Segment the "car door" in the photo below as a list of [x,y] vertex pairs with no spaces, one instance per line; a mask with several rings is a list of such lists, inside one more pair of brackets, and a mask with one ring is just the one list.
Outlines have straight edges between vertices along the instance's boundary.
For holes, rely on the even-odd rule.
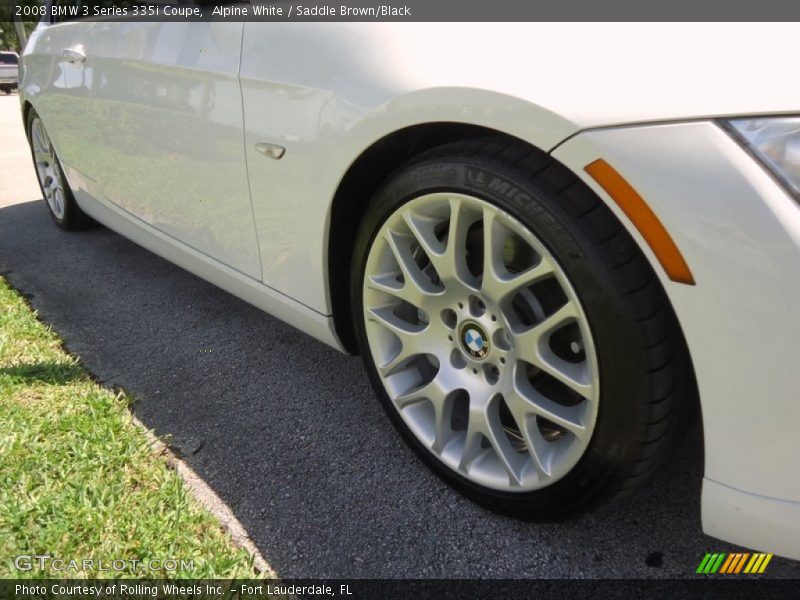
[[262,279],[244,155],[242,105],[238,79],[243,23],[211,22],[162,22],[102,21],[86,24],[79,41],[80,68],[91,75],[82,77],[83,112],[90,112],[81,124],[83,155],[80,162],[82,172],[97,182],[98,194],[128,213],[198,251],[252,278]]
[[[342,41],[330,24],[246,22],[244,27],[243,54],[240,76],[245,117],[245,138],[253,205],[262,258],[263,283],[319,311],[325,311],[323,280],[323,250],[326,240],[324,206],[317,187],[320,176],[338,149],[320,142],[320,114],[334,96],[329,80],[332,67],[343,48]],[[278,148],[278,155],[263,152],[263,143]]]
[[80,41],[89,23],[69,17],[70,9],[78,11],[78,0],[57,0],[53,5],[53,11],[63,11],[64,16],[55,17],[52,22],[40,24],[32,34],[24,50],[24,79],[21,83],[31,98],[36,110],[43,120],[63,167],[69,172],[74,164],[79,163],[82,155],[80,141],[85,138],[81,123],[90,119],[89,108],[81,97],[82,83],[92,74],[80,64],[80,54],[73,52],[80,47]]

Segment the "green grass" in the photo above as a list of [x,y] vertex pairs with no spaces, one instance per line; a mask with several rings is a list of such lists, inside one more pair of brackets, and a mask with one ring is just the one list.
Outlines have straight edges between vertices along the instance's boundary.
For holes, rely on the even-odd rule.
[[[127,398],[95,383],[74,358],[65,352],[58,337],[34,315],[23,299],[0,277],[0,558],[0,577],[203,577],[224,578],[256,576],[249,553],[233,545],[216,520],[193,499],[179,478],[130,418]],[[110,561],[116,559],[143,561],[172,559],[194,562],[193,569],[146,571],[129,568],[125,572],[15,570],[13,560],[16,555],[48,554],[63,559]]]

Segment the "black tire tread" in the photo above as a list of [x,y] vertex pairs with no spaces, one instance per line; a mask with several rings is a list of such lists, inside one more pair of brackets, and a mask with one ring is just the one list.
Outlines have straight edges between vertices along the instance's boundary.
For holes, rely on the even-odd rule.
[[645,355],[650,366],[650,397],[641,401],[650,410],[645,429],[636,442],[639,446],[638,457],[630,462],[624,472],[604,494],[602,504],[627,494],[653,475],[669,454],[695,412],[696,398],[696,385],[682,331],[658,277],[649,262],[628,231],[601,199],[570,170],[550,156],[515,140],[491,137],[475,139],[437,147],[413,159],[403,170],[416,163],[436,158],[478,158],[511,170],[533,182],[553,197],[595,245],[604,260],[622,297],[626,299],[642,340],[638,350]]

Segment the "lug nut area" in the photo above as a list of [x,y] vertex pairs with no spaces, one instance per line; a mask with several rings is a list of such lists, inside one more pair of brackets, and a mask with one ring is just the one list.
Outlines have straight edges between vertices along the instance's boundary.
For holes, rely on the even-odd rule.
[[510,361],[506,354],[511,350],[511,340],[507,331],[501,324],[498,312],[494,311],[479,297],[471,295],[467,299],[441,311],[441,320],[450,331],[448,341],[452,346],[450,361],[453,367],[464,371],[480,378],[490,385],[494,385],[499,382],[506,366]]

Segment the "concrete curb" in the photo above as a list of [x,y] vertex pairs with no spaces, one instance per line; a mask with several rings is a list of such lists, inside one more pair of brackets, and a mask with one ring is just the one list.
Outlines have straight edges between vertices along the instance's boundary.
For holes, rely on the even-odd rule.
[[168,465],[177,472],[195,499],[207,510],[219,520],[224,531],[229,534],[234,545],[244,549],[251,555],[254,567],[261,575],[271,579],[278,576],[264,558],[251,539],[244,526],[240,523],[231,509],[196,472],[170,450],[168,446],[134,415],[129,413],[132,421],[145,435],[153,449],[160,455],[164,456]]

